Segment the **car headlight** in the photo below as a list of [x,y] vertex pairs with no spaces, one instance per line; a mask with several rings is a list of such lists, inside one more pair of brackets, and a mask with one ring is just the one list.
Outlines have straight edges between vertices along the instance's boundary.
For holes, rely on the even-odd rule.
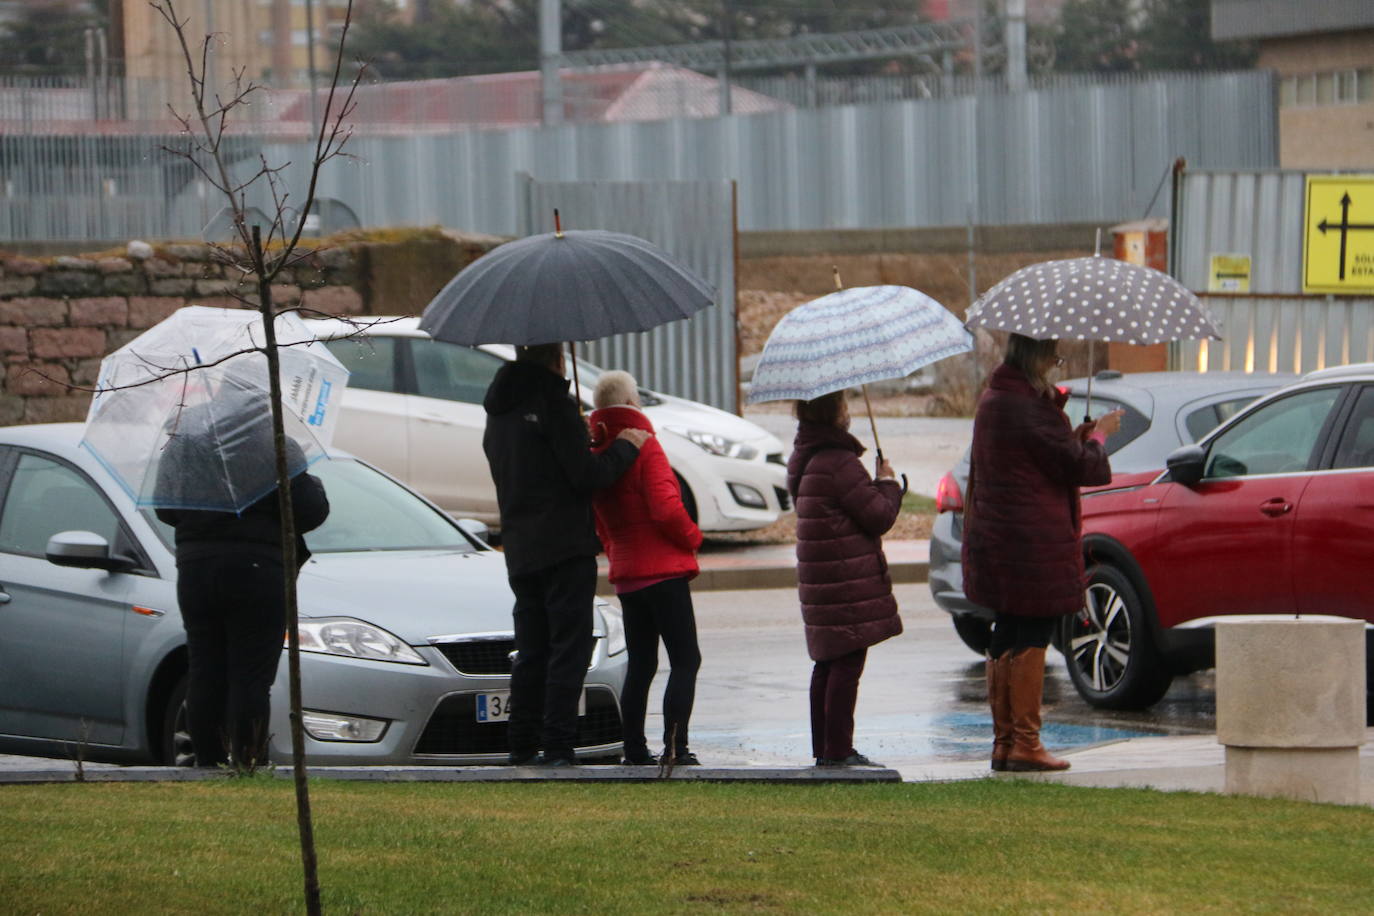
[[597,606],[602,618],[606,643],[607,656],[613,656],[625,651],[627,647],[624,631],[623,617],[620,611],[604,601],[598,601]]
[[413,648],[391,633],[364,621],[348,618],[316,618],[300,621],[298,629],[301,651],[379,661],[423,665],[428,664]]
[[723,457],[735,458],[743,460],[752,460],[760,453],[754,448],[746,444],[717,434],[699,430],[668,427],[672,431],[684,437],[708,453]]

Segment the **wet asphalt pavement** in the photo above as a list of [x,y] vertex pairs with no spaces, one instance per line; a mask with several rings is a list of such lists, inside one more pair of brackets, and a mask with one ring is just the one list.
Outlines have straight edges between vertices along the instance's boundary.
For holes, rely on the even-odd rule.
[[[692,724],[691,745],[703,762],[725,765],[796,765],[810,762],[808,689],[811,665],[805,650],[794,590],[704,592],[694,595],[703,660]],[[982,661],[963,645],[923,584],[896,587],[906,632],[871,649],[861,682],[856,721],[855,748],[886,765],[904,769],[923,762],[978,758],[987,751],[991,726],[986,704]],[[1066,750],[1139,736],[1212,734],[1215,730],[1215,706],[1211,671],[1178,679],[1165,699],[1148,713],[1109,712],[1092,709],[1077,696],[1063,669],[1063,658],[1051,649],[1047,668],[1044,741],[1053,749]],[[663,657],[651,700],[647,734],[661,735],[660,696],[668,662]]]

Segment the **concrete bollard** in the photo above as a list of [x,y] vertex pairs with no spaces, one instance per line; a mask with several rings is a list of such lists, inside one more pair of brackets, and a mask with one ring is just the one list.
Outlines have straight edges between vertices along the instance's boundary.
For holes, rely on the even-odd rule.
[[1278,619],[1255,621],[1220,621],[1216,627],[1216,696],[1218,741],[1225,746],[1225,792],[1346,804],[1360,803],[1360,746],[1365,742],[1365,645],[1363,621],[1324,618]]

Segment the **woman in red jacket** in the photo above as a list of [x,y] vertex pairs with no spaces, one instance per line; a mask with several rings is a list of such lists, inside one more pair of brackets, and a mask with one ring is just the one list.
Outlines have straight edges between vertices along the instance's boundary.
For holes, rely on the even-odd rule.
[[[688,730],[700,660],[689,581],[699,572],[696,555],[703,537],[683,505],[678,482],[656,437],[646,440],[633,466],[612,486],[597,492],[594,502],[597,530],[610,562],[609,578],[621,602],[629,658],[621,699],[625,764],[648,765],[658,762],[648,750],[644,727],[649,687],[657,669],[660,636],[667,652],[671,668],[663,700],[665,761],[680,766],[699,763],[689,749]],[[597,452],[607,447],[624,428],[654,432],[650,419],[642,412],[636,380],[624,371],[603,372],[594,391],[595,410],[589,418]]]
[[796,507],[799,594],[808,650],[814,664],[810,690],[813,755],[817,766],[877,766],[853,747],[854,717],[858,685],[870,646],[903,632],[880,539],[898,517],[902,495],[889,464],[882,462],[875,482],[859,459],[865,449],[848,431],[850,417],[843,391],[808,401],[798,401],[795,409],[799,424],[788,466],[788,487]]
[[1080,486],[1110,483],[1111,471],[1103,443],[1120,426],[1121,410],[1072,428],[1063,408],[1067,395],[1053,387],[1047,377],[1060,364],[1056,340],[1038,340],[1012,333],[1003,363],[993,372],[976,410],[962,552],[964,587],[969,600],[995,611],[995,619],[986,674],[994,727],[992,770],[1038,771],[1067,769],[1070,763],[1049,754],[1039,740],[1046,647],[1062,617],[1082,609],[1086,579],[1081,543]]

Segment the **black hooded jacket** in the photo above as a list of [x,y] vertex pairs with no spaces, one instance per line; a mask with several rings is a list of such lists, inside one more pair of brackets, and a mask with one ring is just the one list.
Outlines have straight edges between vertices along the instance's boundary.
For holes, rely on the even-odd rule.
[[617,440],[598,456],[591,452],[587,428],[568,392],[569,381],[538,363],[514,361],[499,369],[483,400],[487,416],[483,445],[496,487],[501,523],[501,537],[509,575],[523,575],[577,556],[595,556],[602,549],[594,530],[592,493],[613,483],[634,463],[639,449],[627,440]]

